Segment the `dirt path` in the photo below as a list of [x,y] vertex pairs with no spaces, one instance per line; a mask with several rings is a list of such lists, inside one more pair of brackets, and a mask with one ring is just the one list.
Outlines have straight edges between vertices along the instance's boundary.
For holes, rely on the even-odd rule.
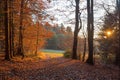
[[82,63],[78,60],[74,60],[61,58],[55,58],[57,59],[40,60],[29,60],[13,61],[10,62],[6,61],[0,61],[0,80],[119,80],[119,72],[117,67],[112,68],[108,67],[106,67],[99,65],[91,66],[84,63]]

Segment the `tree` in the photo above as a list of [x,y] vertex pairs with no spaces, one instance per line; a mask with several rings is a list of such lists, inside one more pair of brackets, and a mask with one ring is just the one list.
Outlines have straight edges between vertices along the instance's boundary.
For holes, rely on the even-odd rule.
[[87,26],[88,32],[88,46],[89,50],[87,51],[89,51],[88,58],[86,62],[89,64],[93,65],[94,64],[93,59],[93,42],[94,28],[94,24],[93,11],[93,0],[87,0],[87,5],[88,19],[87,25],[88,27]]
[[115,64],[119,66],[120,68],[120,0],[116,0],[117,6],[118,18],[118,23],[119,21],[118,25],[119,33],[118,31],[119,37],[119,46],[117,54],[116,52],[116,57]]
[[[33,15],[38,16],[38,23],[39,21],[41,25],[42,23],[43,18],[45,19],[46,14],[43,14],[44,9],[43,11],[45,5],[43,0],[36,0],[38,1],[34,0],[6,0],[4,1],[0,1],[0,5],[1,6],[4,8],[4,12],[3,10],[0,6],[0,9],[1,10],[3,11],[1,12],[0,13],[0,20],[4,21],[2,23],[0,21],[0,23],[3,26],[2,29],[0,24],[0,30],[3,30],[1,31],[5,32],[5,45],[6,51],[5,58],[6,60],[10,60],[10,58],[13,58],[13,55],[17,55],[18,54],[23,56],[21,57],[24,57],[24,53],[23,53],[27,45],[25,43],[29,42],[28,38],[27,40],[26,38],[25,40],[26,36],[27,35],[23,34],[30,31],[24,31],[27,30],[30,28],[32,29],[29,29],[33,32],[35,32],[35,37],[33,37],[33,35],[32,34],[28,34],[30,38],[34,38],[35,39],[30,40],[30,41],[34,43],[36,42],[36,44],[32,44],[31,46],[35,48],[36,48],[36,52],[37,52],[37,48],[41,48],[41,45],[42,47],[45,43],[45,40],[50,37],[52,36],[52,31],[51,33],[48,29],[47,31],[42,25],[41,27],[39,26],[40,29],[35,29],[39,27],[35,27],[35,21],[33,21]],[[39,30],[40,34],[39,36],[38,30]],[[34,27],[34,29],[33,29],[33,25]],[[35,30],[36,31],[32,31],[34,30]],[[3,32],[2,35],[4,34]],[[40,46],[35,46],[38,45]],[[30,27],[31,25],[32,27]],[[5,30],[4,28],[5,26]],[[38,35],[36,35],[37,33]]]
[[46,27],[46,29],[48,29],[52,31],[53,32],[53,36],[49,39],[47,41],[46,47],[44,48],[51,49],[64,50],[72,50],[73,42],[73,33],[71,27],[68,26],[67,28],[60,25],[61,26],[57,25],[53,27]]
[[14,32],[13,29],[14,31],[13,18],[13,0],[8,0],[9,2],[8,1],[9,5],[9,13],[8,11],[9,17],[9,23],[8,23],[10,27],[9,28],[9,38],[10,52],[10,57],[13,58],[14,52],[14,39],[13,34],[14,36]]
[[24,4],[25,0],[21,0],[21,1],[20,5],[21,3],[20,8],[20,23],[19,27],[20,25],[19,30],[19,39],[18,52],[17,53],[23,56],[21,57],[24,58],[23,43],[23,14]]
[[35,53],[36,57],[38,55],[38,51],[45,46],[46,41],[47,39],[52,37],[53,33],[50,31],[45,29],[43,24],[37,21],[38,22],[36,22],[32,25],[28,27],[25,28],[24,33],[24,40],[23,41],[25,54],[27,55],[29,53],[34,55]]
[[83,53],[82,60],[84,63],[85,59],[86,49],[86,41],[87,41],[85,32],[83,30],[84,42],[84,48]]
[[67,26],[66,30],[66,34],[70,36],[74,35],[73,34],[71,27]]
[[[2,12],[3,16],[2,14],[4,21],[2,22],[6,24],[2,25],[3,26],[5,26],[5,29],[2,30],[5,30],[5,40],[6,50],[5,54],[6,52],[5,57],[5,59],[8,60],[10,60],[10,58],[13,58],[13,20],[12,22],[13,18],[13,11],[12,13],[13,9],[13,1],[11,0],[5,0],[7,1],[3,1],[1,2],[6,5],[2,6],[4,7],[4,12]],[[5,3],[3,3],[3,2],[4,2]],[[8,56],[8,54],[9,54],[9,55]]]
[[65,28],[63,24],[61,24],[60,28],[60,32],[63,34],[65,34]]
[[[116,65],[119,65],[119,61],[120,57],[119,52],[119,30],[120,32],[119,27],[119,3],[118,5],[119,1],[120,0],[116,0],[116,7],[114,11],[110,12],[109,9],[106,8],[104,3],[103,5],[102,5],[106,12],[106,14],[104,18],[104,24],[101,30],[100,36],[101,36],[99,40],[101,47],[100,45],[100,49],[104,52],[103,55],[107,57],[105,58],[108,59],[108,55],[111,54],[115,56],[116,56],[115,59],[115,61],[114,61]],[[107,35],[108,32],[112,34],[111,35]]]
[[5,21],[4,18],[4,11],[5,13],[4,7],[5,9],[4,4],[5,2],[4,1],[0,1],[0,52],[4,52],[5,48],[5,39],[4,41],[5,36],[5,32],[4,28],[5,30],[4,21]]
[[10,50],[9,37],[9,27],[11,27],[7,24],[9,24],[8,19],[9,21],[8,12],[9,8],[8,7],[8,0],[5,0],[5,4],[4,2],[5,6],[5,9],[4,7],[5,11],[5,19],[4,23],[5,27],[5,60],[10,60]]
[[77,59],[77,50],[78,38],[78,34],[82,26],[82,23],[79,27],[79,19],[81,23],[81,18],[80,17],[81,13],[79,11],[79,4],[80,0],[75,0],[76,5],[75,10],[75,22],[76,20],[75,24],[74,37],[73,44],[72,55],[72,59]]

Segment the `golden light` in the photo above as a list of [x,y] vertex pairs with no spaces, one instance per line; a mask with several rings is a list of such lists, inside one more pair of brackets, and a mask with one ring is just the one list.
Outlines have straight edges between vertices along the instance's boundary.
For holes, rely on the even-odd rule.
[[113,33],[110,31],[108,31],[106,32],[107,36],[109,36]]

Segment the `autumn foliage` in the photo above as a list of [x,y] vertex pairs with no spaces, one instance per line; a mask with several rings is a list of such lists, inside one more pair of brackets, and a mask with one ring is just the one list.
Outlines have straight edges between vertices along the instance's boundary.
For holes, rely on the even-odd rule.
[[24,57],[28,52],[32,53],[36,53],[37,55],[37,51],[42,48],[43,48],[46,42],[46,39],[51,38],[53,33],[45,28],[47,22],[49,24],[47,21],[44,21],[48,16],[45,11],[46,7],[46,4],[44,0],[2,0],[4,1],[0,1],[0,6],[3,8],[0,8],[1,12],[0,13],[0,17],[3,19],[0,19],[4,24],[0,25],[0,27],[4,27],[2,29],[0,28],[2,31],[4,36],[5,33],[5,39],[3,39],[3,43],[5,40],[5,44],[2,45],[7,45],[9,46],[5,46],[6,54],[6,58],[4,58],[9,60],[17,55],[22,55]]

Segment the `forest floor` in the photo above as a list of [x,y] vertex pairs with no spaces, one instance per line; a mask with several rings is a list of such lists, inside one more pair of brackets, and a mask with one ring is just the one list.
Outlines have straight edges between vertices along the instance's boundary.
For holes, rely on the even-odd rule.
[[120,80],[119,75],[119,68],[113,65],[107,66],[102,65],[100,64],[96,64],[93,66],[89,65],[85,63],[83,63],[78,60],[67,59],[60,57],[62,58],[55,58],[43,60],[39,59],[33,59],[29,58],[25,59],[15,59],[11,61],[4,61],[1,57],[0,60],[0,80]]

